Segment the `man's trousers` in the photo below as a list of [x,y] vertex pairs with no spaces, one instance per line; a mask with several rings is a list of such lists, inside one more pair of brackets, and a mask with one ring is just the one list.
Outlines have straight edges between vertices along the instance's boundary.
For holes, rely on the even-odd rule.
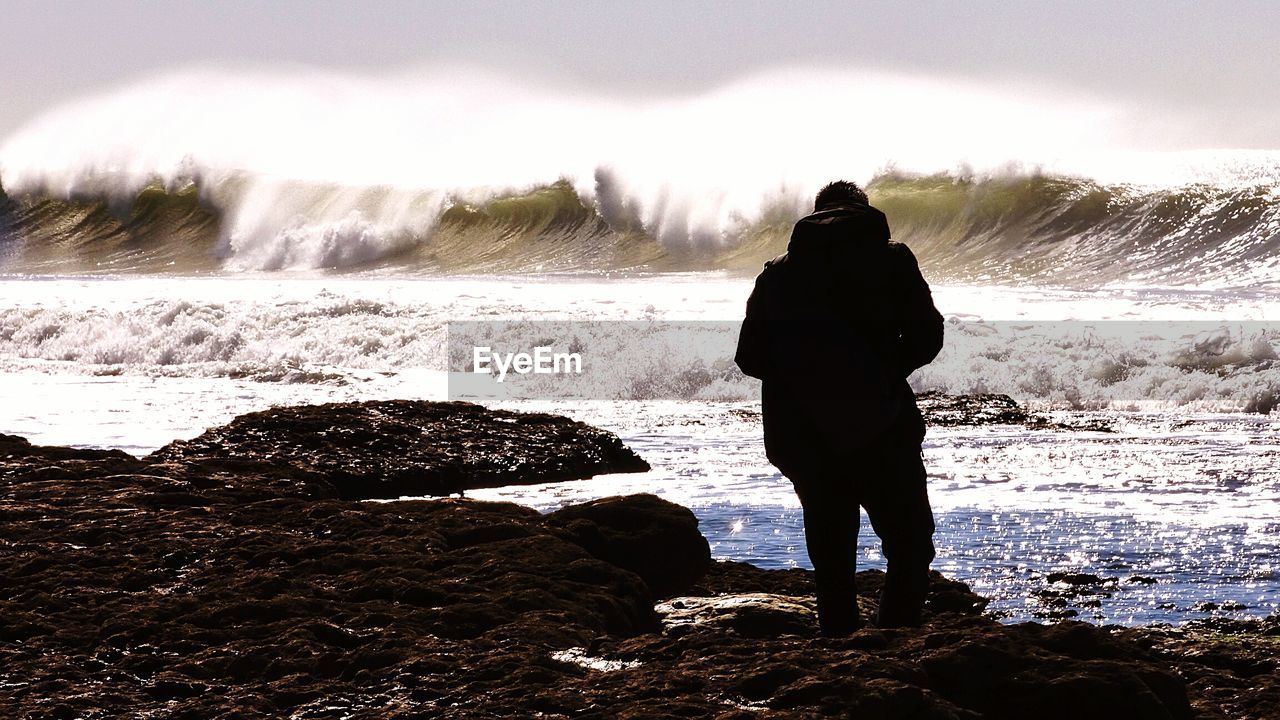
[[874,446],[807,465],[803,472],[791,478],[802,504],[808,554],[815,571],[820,626],[825,635],[844,636],[860,627],[855,582],[857,540],[860,521],[859,506],[865,509],[875,534],[880,537],[887,566],[877,625],[883,627],[919,625],[928,587],[928,571],[935,554],[932,539],[934,524],[926,488],[926,475],[918,440],[912,439],[887,440]]

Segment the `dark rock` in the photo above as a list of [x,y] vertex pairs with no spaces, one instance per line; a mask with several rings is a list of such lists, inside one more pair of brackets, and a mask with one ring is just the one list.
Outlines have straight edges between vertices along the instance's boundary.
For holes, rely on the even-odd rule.
[[1058,422],[1044,416],[1028,412],[1006,394],[983,394],[951,395],[936,391],[926,391],[917,394],[917,403],[928,424],[939,426],[1002,425],[1023,425],[1029,429],[1065,431],[1113,432],[1114,428],[1109,420],[1097,418],[1076,422]]
[[[803,570],[765,570],[741,563],[711,562],[691,512],[652,497],[614,498],[545,515],[519,505],[446,499],[379,503],[337,498],[327,463],[356,447],[340,443],[328,462],[255,459],[249,450],[222,463],[211,446],[188,457],[177,451],[148,461],[31,446],[6,437],[0,469],[0,704],[7,717],[471,717],[700,718],[851,716],[874,718],[1267,718],[1280,706],[1280,617],[1247,621],[1216,618],[1182,628],[1108,628],[1082,623],[1003,625],[981,612],[986,602],[963,584],[932,574],[924,626],[910,629],[863,629],[844,639],[818,638],[812,618],[812,574]],[[1119,582],[1085,575],[1058,579],[1046,601],[1063,606],[1118,587]],[[859,572],[859,603],[871,618],[883,574]],[[652,605],[656,588],[682,588],[664,604],[666,633]],[[451,463],[465,464],[465,449],[442,451]]]
[[[688,590],[689,595],[713,596],[742,593],[761,593],[794,598],[812,598],[814,591],[812,572],[798,568],[786,569],[764,569],[749,564],[732,561],[716,561],[699,582]],[[936,572],[931,572],[929,592],[925,612],[927,617],[941,613],[953,613],[975,615],[982,613],[989,601],[971,591],[967,584],[948,579]],[[867,618],[874,618],[880,590],[883,585],[884,573],[878,569],[857,572],[857,586],[860,604]]]
[[929,591],[926,603],[926,612],[935,613],[950,612],[971,615],[983,612],[988,604],[989,600],[972,592],[967,584],[946,578],[936,572],[931,572]]
[[[1094,647],[1107,643],[1107,639],[1074,637],[1066,646],[1081,645],[1087,649],[1082,656],[1071,655],[1061,640],[1046,638],[1040,625],[1010,626],[999,632],[974,632],[968,640],[925,654],[920,663],[941,695],[989,718],[1076,718],[1084,716],[1143,718],[1189,718],[1193,716],[1184,690],[1174,677],[1160,670],[1157,665],[1094,659]],[[1075,624],[1077,634],[1100,634],[1108,631],[1091,625]]]
[[227,425],[209,430],[195,439],[171,443],[146,458],[151,463],[175,464],[328,484],[339,498],[359,499],[450,494],[473,488],[580,479],[603,473],[647,471],[650,467],[611,433],[560,416],[485,409],[472,403],[395,400],[276,408],[240,416]]
[[1072,420],[1062,421],[1055,421],[1045,417],[1036,415],[1030,418],[1024,425],[1029,429],[1061,431],[1111,433],[1116,432],[1112,420],[1101,418],[1093,418],[1076,421]]
[[[766,593],[788,596],[800,596],[813,595],[812,572],[798,568],[784,569],[766,569],[742,562],[722,560],[713,562],[699,582],[687,590],[685,594],[707,596],[744,592]],[[859,573],[859,587],[864,590],[870,576]]]
[[10,460],[18,458],[34,458],[51,461],[78,460],[88,460],[92,461],[107,460],[129,461],[136,459],[122,451],[113,449],[109,450],[55,446],[43,446],[33,445],[25,438],[0,433],[0,458]]
[[1091,573],[1073,572],[1053,572],[1042,578],[1051,585],[1031,592],[1032,597],[1038,601],[1040,607],[1032,612],[1035,617],[1058,620],[1078,617],[1082,610],[1090,610],[1094,619],[1106,619],[1102,613],[1103,601],[1124,590],[1118,578],[1104,578]]
[[917,394],[917,403],[928,424],[942,426],[1003,424],[1024,424],[1032,417],[1010,397],[1003,394],[948,395],[937,391],[927,391]]
[[788,664],[764,662],[760,668],[754,670],[741,679],[736,686],[737,691],[744,697],[751,700],[760,700],[769,698],[781,688],[790,684],[806,676],[806,671],[799,666]]
[[1046,576],[1046,580],[1051,583],[1061,583],[1072,586],[1097,586],[1107,583],[1112,583],[1116,582],[1114,578],[1110,578],[1104,579],[1096,575],[1088,573],[1058,572],[1051,572]]
[[664,597],[684,592],[700,579],[711,564],[710,549],[707,541],[698,530],[698,521],[691,511],[652,495],[643,494],[624,497],[610,497],[564,508],[550,514],[546,519],[550,524],[564,528],[576,543],[601,560],[636,573],[648,584],[655,597]]

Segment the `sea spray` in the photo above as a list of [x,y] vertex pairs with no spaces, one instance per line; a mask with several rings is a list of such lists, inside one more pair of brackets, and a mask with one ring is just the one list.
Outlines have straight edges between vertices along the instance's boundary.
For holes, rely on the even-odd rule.
[[370,78],[313,71],[235,71],[206,68],[176,72],[65,105],[36,118],[0,145],[0,272],[177,272],[392,268],[408,272],[573,272],[724,269],[750,273],[784,249],[791,221],[807,211],[814,189],[835,176],[868,182],[872,200],[888,212],[897,239],[908,242],[933,278],[1078,286],[1125,283],[1274,287],[1280,238],[1280,159],[1268,152],[1152,153],[1129,134],[1133,118],[1094,100],[874,73],[780,71],[742,80],[698,96],[637,99],[591,97],[457,69]]
[[731,244],[730,228],[755,222],[780,193],[805,198],[834,175],[867,179],[881,166],[934,170],[965,162],[977,167],[1050,162],[1105,141],[1112,111],[1093,102],[1013,95],[978,86],[870,73],[778,72],[742,80],[699,96],[623,100],[529,86],[473,71],[452,69],[371,78],[313,71],[238,71],[198,68],[165,75],[59,107],[35,119],[0,145],[0,178],[13,195],[128,204],[141,190],[157,183],[171,190],[194,181],[206,202],[226,215],[218,242],[224,256],[245,256],[242,267],[308,266],[332,260],[331,254],[284,246],[327,242],[326,233],[300,233],[298,218],[322,228],[352,219],[376,233],[419,235],[429,229],[439,202],[410,199],[442,196],[474,203],[566,177],[582,199],[603,209],[624,208],[647,235],[677,252]]

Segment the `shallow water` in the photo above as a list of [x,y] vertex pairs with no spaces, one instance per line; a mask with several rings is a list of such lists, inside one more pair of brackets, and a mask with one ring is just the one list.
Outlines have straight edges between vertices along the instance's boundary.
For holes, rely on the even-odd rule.
[[[1051,586],[1043,578],[1051,572],[1086,572],[1120,580],[1098,607],[1082,611],[1083,618],[1123,624],[1185,621],[1196,617],[1266,615],[1280,608],[1275,590],[1280,576],[1280,423],[1257,416],[1206,415],[1175,431],[1162,416],[1110,412],[1116,433],[1046,431],[1004,427],[931,428],[924,449],[937,528],[935,569],[970,583],[976,591],[993,599],[991,608],[1019,621],[1046,609],[1031,593]],[[544,509],[612,494],[651,492],[694,509],[716,557],[746,561],[766,567],[808,567],[800,511],[790,487],[764,460],[757,418],[725,408],[601,403],[572,410],[572,416],[620,430],[627,442],[655,466],[649,474],[608,476],[586,481],[473,491],[469,497],[510,500]],[[884,568],[877,542],[863,516],[859,555],[862,568]],[[1205,601],[1229,608],[1212,611],[1197,609]],[[1065,413],[1059,416],[1097,418],[1099,414]],[[1155,585],[1129,580],[1133,577],[1155,578]]]
[[[751,283],[717,273],[610,279],[601,277],[404,279],[372,276],[0,279],[0,431],[48,443],[118,447],[138,454],[271,404],[404,397],[444,397],[443,325],[451,319],[737,320]],[[1011,619],[1029,619],[1045,608],[1033,595],[1050,571],[1084,571],[1120,581],[1081,616],[1118,623],[1177,622],[1208,615],[1265,615],[1277,610],[1280,491],[1280,425],[1272,415],[1211,412],[1214,394],[1201,387],[1192,394],[1154,394],[1141,410],[1056,411],[1065,418],[1110,420],[1115,433],[1049,431],[1007,427],[932,428],[924,447],[937,523],[935,568],[971,584]],[[788,483],[765,462],[755,402],[644,401],[515,402],[512,407],[560,412],[615,431],[655,466],[649,473],[468,493],[473,497],[515,500],[543,509],[606,495],[650,491],[694,509],[717,557],[745,560],[769,567],[806,566],[799,510]],[[1280,301],[1264,294],[1134,288],[1089,292],[1020,288],[939,287],[935,294],[944,313],[969,320],[1277,320]],[[1054,395],[1036,396],[993,373],[988,388],[1042,407],[1054,407]],[[863,568],[882,566],[876,544],[865,527],[859,551]],[[968,367],[952,359],[931,377],[955,384]],[[1155,585],[1127,581],[1134,576],[1155,578]],[[1228,609],[1197,609],[1209,601]]]

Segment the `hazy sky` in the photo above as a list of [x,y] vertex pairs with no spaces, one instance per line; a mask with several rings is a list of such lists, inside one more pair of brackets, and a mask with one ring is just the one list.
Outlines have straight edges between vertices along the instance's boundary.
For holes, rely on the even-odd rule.
[[370,74],[452,63],[474,65],[546,80],[596,94],[694,93],[741,76],[776,67],[860,68],[1051,88],[1100,98],[1186,119],[1197,129],[1189,145],[1280,149],[1280,4],[1265,1],[1197,2],[1174,0],[1039,2],[794,2],[649,0],[645,2],[354,2],[203,0],[61,2],[0,0],[0,138],[51,104],[152,74],[195,64],[301,64]]

